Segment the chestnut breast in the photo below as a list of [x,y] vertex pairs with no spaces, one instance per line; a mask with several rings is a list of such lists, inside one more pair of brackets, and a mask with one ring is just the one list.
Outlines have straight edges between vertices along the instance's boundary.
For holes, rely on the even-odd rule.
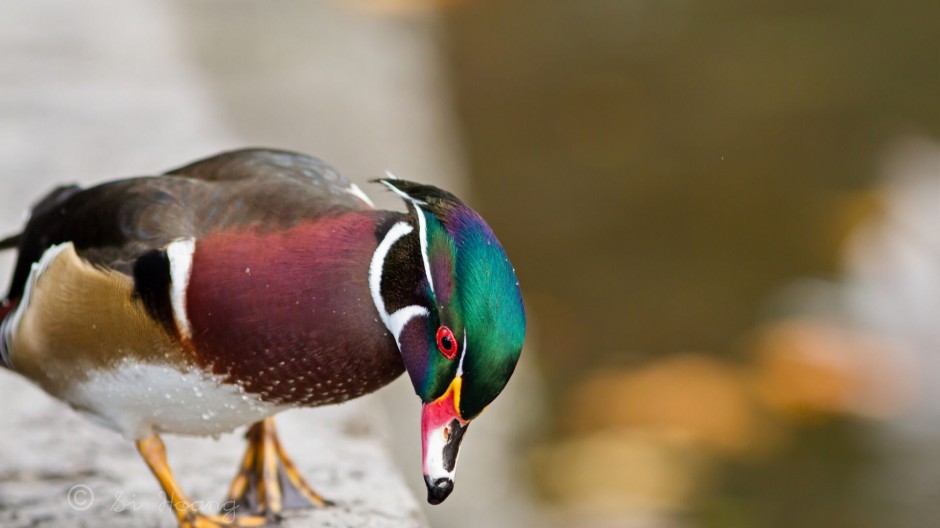
[[301,405],[319,405],[344,401],[376,390],[399,376],[405,369],[393,337],[382,323],[371,298],[368,283],[368,265],[378,242],[377,227],[395,213],[357,210],[298,224],[283,231],[263,231],[256,229],[217,232],[197,241],[186,296],[186,310],[192,331],[191,343],[199,364],[271,402]]

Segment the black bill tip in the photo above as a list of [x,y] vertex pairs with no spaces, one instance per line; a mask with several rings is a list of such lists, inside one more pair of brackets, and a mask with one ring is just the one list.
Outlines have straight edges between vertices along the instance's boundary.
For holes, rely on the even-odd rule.
[[437,505],[443,502],[450,494],[453,490],[454,486],[453,480],[446,478],[439,478],[433,481],[426,474],[424,477],[428,493],[428,504]]

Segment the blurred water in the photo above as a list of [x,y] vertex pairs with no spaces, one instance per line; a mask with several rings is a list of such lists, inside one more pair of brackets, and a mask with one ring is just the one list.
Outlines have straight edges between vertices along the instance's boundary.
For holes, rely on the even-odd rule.
[[[709,3],[628,1],[544,2],[516,0],[476,3],[448,11],[450,52],[474,189],[518,269],[539,344],[539,363],[548,380],[554,435],[541,441],[532,462],[536,483],[565,526],[585,526],[585,512],[607,511],[610,524],[682,521],[703,526],[921,526],[935,517],[937,468],[913,461],[934,458],[935,383],[937,340],[935,236],[940,215],[940,162],[931,147],[884,168],[881,159],[903,137],[940,138],[940,74],[935,57],[940,40],[940,4],[933,2],[746,2],[730,0]],[[920,165],[917,183],[905,165]]]

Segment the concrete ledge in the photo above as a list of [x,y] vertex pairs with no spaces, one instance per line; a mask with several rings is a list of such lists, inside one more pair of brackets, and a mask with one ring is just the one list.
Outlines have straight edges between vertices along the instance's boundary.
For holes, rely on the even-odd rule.
[[[428,179],[459,193],[459,164],[437,57],[434,17],[375,17],[352,10],[346,3],[289,1],[272,5],[243,0],[197,2],[153,0],[131,2],[48,0],[9,0],[0,19],[0,116],[0,236],[16,232],[28,205],[57,184],[74,182],[87,185],[109,179],[158,172],[227,149],[249,146],[271,146],[303,151],[323,158],[370,193],[380,205],[399,207],[401,201],[364,183],[390,169],[403,176]],[[159,487],[129,442],[88,422],[14,374],[0,370],[0,527],[172,527],[173,519],[161,504]],[[387,430],[374,411],[383,407],[377,399],[364,398],[340,407],[289,413],[278,420],[284,444],[310,483],[339,506],[289,518],[284,527],[333,526],[394,527],[425,526],[415,499],[406,489],[377,432]],[[224,497],[245,447],[240,435],[229,435],[218,440],[166,437],[170,462],[185,492],[213,510]],[[416,399],[400,390],[404,418],[394,425],[406,427],[409,457],[418,449]],[[81,484],[95,497],[84,511],[69,506],[68,491]],[[0,253],[0,281],[9,280],[14,252]],[[409,460],[409,481],[421,488],[420,466]],[[478,493],[464,495],[474,508],[478,502]],[[383,400],[396,397],[394,390],[380,393]]]
[[[0,418],[0,524],[6,528],[125,528],[130,526],[173,527],[177,524],[162,499],[161,489],[138,455],[132,443],[110,431],[98,427],[11,372],[0,372],[0,392],[4,411]],[[285,412],[278,419],[282,441],[312,486],[338,504],[324,509],[290,512],[282,526],[286,528],[327,527],[421,528],[427,525],[413,496],[408,491],[384,447],[380,434],[384,419],[371,410],[371,396],[342,406]],[[207,511],[217,511],[237,468],[245,445],[240,432],[216,439],[165,437],[172,468],[185,491]]]

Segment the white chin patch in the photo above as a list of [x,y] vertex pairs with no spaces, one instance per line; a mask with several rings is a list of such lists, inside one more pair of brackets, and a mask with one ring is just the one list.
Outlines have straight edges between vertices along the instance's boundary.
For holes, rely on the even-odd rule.
[[426,450],[424,462],[424,474],[428,476],[432,481],[442,478],[454,480],[456,461],[452,470],[447,471],[444,464],[444,451],[447,441],[449,424],[445,424],[437,428],[428,431],[426,441]]

